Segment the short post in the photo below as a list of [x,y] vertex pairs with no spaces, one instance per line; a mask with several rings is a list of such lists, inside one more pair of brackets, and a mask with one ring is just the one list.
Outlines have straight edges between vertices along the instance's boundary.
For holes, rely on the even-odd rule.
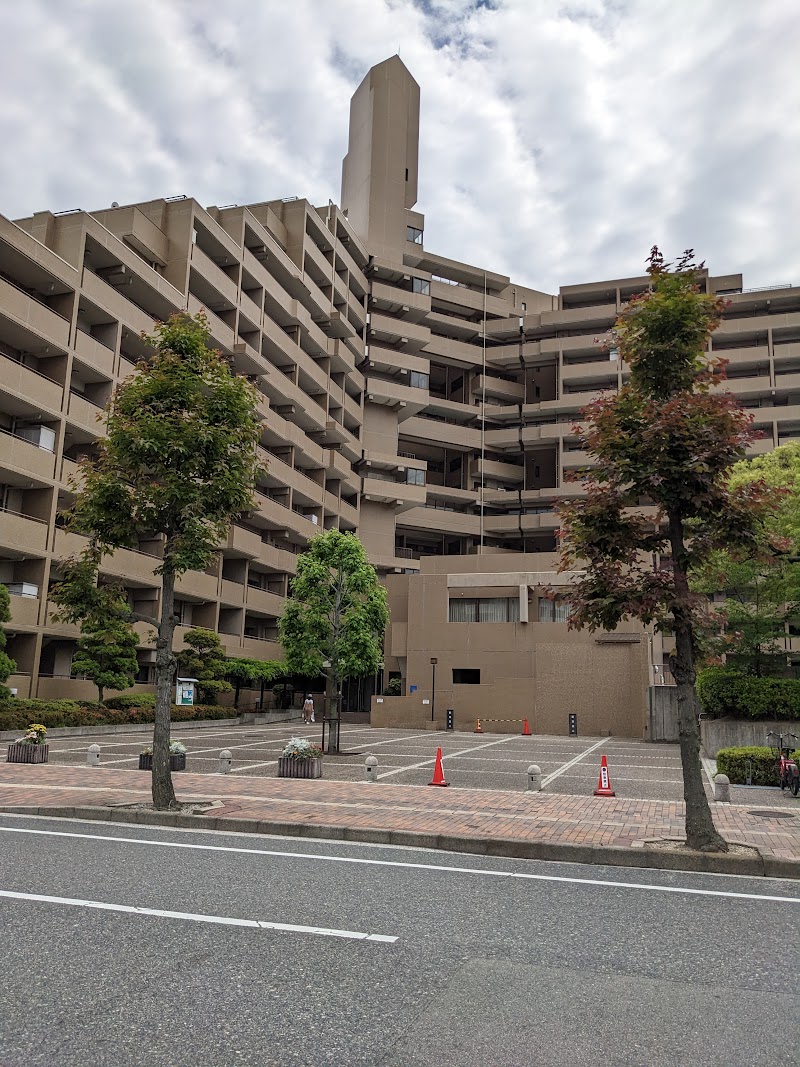
[[727,775],[721,774],[717,774],[714,778],[714,798],[716,802],[721,802],[730,803],[730,781]]
[[226,774],[230,773],[232,764],[232,755],[231,751],[227,749],[224,749],[220,751],[218,773],[222,774]]
[[97,744],[93,744],[88,747],[87,754],[86,765],[90,767],[96,767],[100,765],[100,746]]
[[533,764],[528,767],[527,774],[528,779],[527,790],[537,792],[542,790],[542,773],[541,768],[537,765]]
[[378,779],[378,759],[373,755],[371,755],[366,758],[365,763],[364,780],[368,782],[376,783]]

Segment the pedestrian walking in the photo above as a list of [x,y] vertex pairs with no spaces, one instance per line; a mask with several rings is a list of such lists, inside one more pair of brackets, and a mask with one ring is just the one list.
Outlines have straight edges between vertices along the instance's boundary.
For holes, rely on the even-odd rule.
[[315,722],[315,711],[313,698],[311,694],[307,694],[303,706],[303,720],[306,724]]

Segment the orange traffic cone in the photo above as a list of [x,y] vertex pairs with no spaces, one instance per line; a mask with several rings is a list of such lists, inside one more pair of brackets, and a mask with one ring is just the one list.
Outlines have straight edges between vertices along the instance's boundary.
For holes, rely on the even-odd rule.
[[474,732],[475,733],[479,734],[483,732],[481,724],[481,720],[478,718],[476,721],[476,726]]
[[433,779],[428,785],[446,787],[450,785],[444,778],[442,759],[442,750],[440,746],[437,749]]
[[528,720],[529,719],[525,718],[522,732],[522,736],[531,736],[531,732]]
[[601,762],[600,774],[597,787],[594,791],[594,796],[615,797],[615,792],[611,786],[606,756],[602,755]]

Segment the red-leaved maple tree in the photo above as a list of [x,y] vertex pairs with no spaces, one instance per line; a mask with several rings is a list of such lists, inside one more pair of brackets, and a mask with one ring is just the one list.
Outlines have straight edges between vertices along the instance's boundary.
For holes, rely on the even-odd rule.
[[[732,490],[727,477],[752,437],[751,418],[730,394],[719,390],[726,364],[709,353],[709,335],[720,325],[725,300],[704,291],[702,266],[695,266],[691,249],[672,267],[654,246],[649,257],[650,289],[631,300],[617,320],[611,340],[631,374],[617,395],[605,394],[583,409],[584,428],[578,428],[584,449],[597,460],[587,477],[584,497],[562,504],[562,571],[577,571],[571,591],[571,627],[612,630],[625,618],[674,629],[675,650],[669,662],[677,685],[678,724],[686,807],[686,842],[691,848],[727,852],[727,844],[715,828],[703,785],[695,678],[700,635],[707,615],[708,598],[690,591],[690,578],[717,548],[748,556],[759,552],[763,543],[763,520],[771,506],[769,489],[757,482]],[[643,503],[656,506],[655,516],[637,510]]]

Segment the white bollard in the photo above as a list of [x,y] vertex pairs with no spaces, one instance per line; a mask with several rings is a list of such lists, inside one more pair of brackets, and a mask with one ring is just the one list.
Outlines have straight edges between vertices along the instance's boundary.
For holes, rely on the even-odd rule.
[[730,794],[730,781],[727,775],[721,774],[717,774],[714,778],[714,801],[721,802],[730,803],[731,799]]
[[230,750],[224,749],[220,752],[218,773],[222,774],[226,774],[230,773],[232,764],[232,754]]
[[537,792],[542,790],[542,773],[541,768],[537,765],[533,764],[528,767],[527,773],[528,779],[527,790]]
[[378,779],[378,761],[376,757],[370,754],[365,761],[365,770],[364,775],[365,781],[375,783]]
[[88,747],[86,763],[88,767],[96,767],[100,765],[100,746],[97,744],[93,744]]

